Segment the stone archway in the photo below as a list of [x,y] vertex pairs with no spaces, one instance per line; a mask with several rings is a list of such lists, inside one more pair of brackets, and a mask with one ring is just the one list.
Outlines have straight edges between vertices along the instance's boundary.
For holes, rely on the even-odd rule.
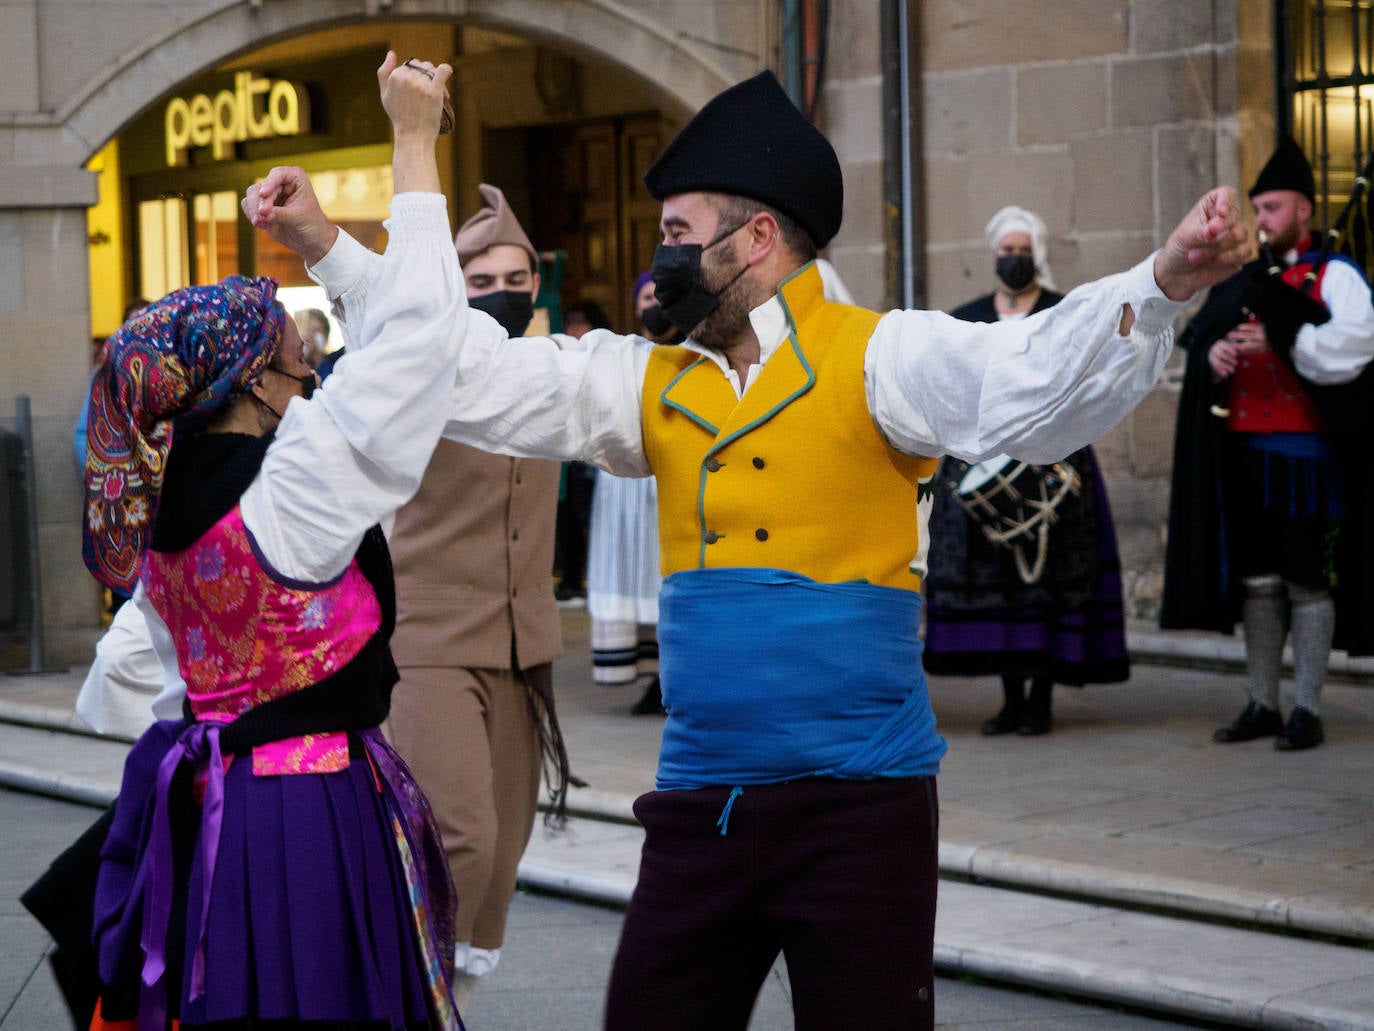
[[177,25],[162,36],[150,38],[148,46],[101,70],[55,112],[57,136],[51,164],[83,163],[140,112],[188,78],[239,53],[284,38],[347,22],[404,18],[463,21],[512,32],[587,54],[629,70],[691,112],[726,86],[757,69],[757,63],[728,66],[699,44],[649,16],[608,0],[416,0],[405,4],[403,12],[379,0],[351,0],[345,3],[324,1],[237,0],[193,23]]
[[[516,34],[623,69],[658,93],[667,104],[692,112],[721,89],[759,69],[767,52],[755,7],[746,3],[723,5],[718,24],[702,28],[700,8],[676,13],[669,2],[617,3],[612,0],[201,0],[197,4],[160,5],[151,0],[126,0],[109,6],[111,30],[87,22],[70,34],[34,32],[37,47],[15,79],[26,106],[0,116],[0,236],[6,243],[8,289],[0,289],[0,414],[9,410],[16,395],[31,396],[39,476],[38,529],[43,545],[41,577],[50,656],[66,661],[87,661],[98,629],[98,594],[80,559],[82,497],[72,466],[72,423],[87,385],[90,320],[86,209],[97,200],[96,175],[84,167],[91,157],[149,107],[196,75],[268,44],[339,25],[407,21],[468,23]],[[65,17],[60,4],[37,1],[50,18]],[[739,48],[741,34],[760,42],[751,49]],[[50,52],[43,50],[44,42],[76,52]]]

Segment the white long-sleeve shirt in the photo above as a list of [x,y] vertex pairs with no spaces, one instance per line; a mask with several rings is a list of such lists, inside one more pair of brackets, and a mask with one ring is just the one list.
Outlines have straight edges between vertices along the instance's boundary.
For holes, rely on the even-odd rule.
[[[1104,435],[1153,387],[1172,346],[1172,322],[1182,306],[1166,299],[1153,279],[1152,258],[1127,271],[1077,288],[1055,307],[1019,322],[989,324],[966,323],[932,311],[893,311],[883,316],[867,346],[864,381],[871,413],[887,440],[904,453],[934,457],[949,453],[973,462],[1002,452],[1037,462],[1055,461]],[[601,329],[581,337],[531,337],[512,342],[496,321],[474,311],[467,322],[444,436],[484,449],[517,456],[584,460],[620,475],[648,475],[641,426],[641,394],[651,343]],[[346,336],[370,318],[368,270],[378,259],[342,231],[331,251],[308,272],[326,289]],[[682,345],[710,357],[741,397],[788,333],[787,322],[776,296],[749,315],[760,344],[760,358],[741,384],[724,359],[688,342]],[[404,292],[431,289],[424,269],[395,286]],[[1129,336],[1117,332],[1125,304],[1135,309],[1135,323]]]
[[95,658],[75,702],[75,715],[100,734],[137,738],[154,720],[179,717],[185,685],[176,667],[174,647],[168,629],[149,604],[140,585],[136,587],[132,598],[118,610],[109,628],[96,645]]
[[1354,380],[1374,356],[1374,307],[1369,286],[1355,268],[1341,260],[1332,260],[1325,267],[1320,286],[1320,296],[1332,318],[1321,326],[1303,325],[1297,334],[1293,355],[1294,366],[1301,376],[1316,384],[1342,384]]

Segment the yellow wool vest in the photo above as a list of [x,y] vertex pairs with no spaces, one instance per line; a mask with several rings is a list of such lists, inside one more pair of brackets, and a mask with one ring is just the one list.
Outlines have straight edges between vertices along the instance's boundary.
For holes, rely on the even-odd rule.
[[880,317],[871,311],[825,301],[820,275],[813,262],[780,284],[779,295],[791,331],[740,400],[715,362],[679,347],[655,347],[648,365],[643,392],[643,428],[647,458],[658,480],[661,565],[664,576],[685,569],[743,567],[786,569],[825,583],[864,580],[874,584],[920,591],[930,486],[938,460],[904,455],[886,444],[869,411],[864,388],[864,352]]

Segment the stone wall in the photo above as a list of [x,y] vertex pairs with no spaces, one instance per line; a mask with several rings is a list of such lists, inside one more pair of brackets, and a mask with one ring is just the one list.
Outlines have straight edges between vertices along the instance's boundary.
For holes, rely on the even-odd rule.
[[832,0],[830,31],[820,114],[821,126],[836,148],[844,176],[845,196],[842,227],[827,253],[859,304],[881,310],[890,303],[885,291],[885,264],[887,260],[883,182],[884,147],[882,130],[883,70],[881,65],[882,31],[879,0]]

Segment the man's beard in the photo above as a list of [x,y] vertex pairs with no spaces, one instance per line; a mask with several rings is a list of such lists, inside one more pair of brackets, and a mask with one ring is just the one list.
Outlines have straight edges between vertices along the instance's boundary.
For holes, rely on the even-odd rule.
[[1270,236],[1268,243],[1272,251],[1281,260],[1285,254],[1298,246],[1304,234],[1304,225],[1299,221],[1295,220],[1286,226],[1281,233],[1275,233]]
[[716,309],[694,329],[690,338],[702,347],[722,355],[732,348],[749,322],[749,313],[755,305],[751,302],[744,276],[731,282],[743,266],[743,262],[735,257],[733,251],[724,250],[735,261],[729,265],[724,258],[721,265],[711,269],[703,268],[704,285],[713,292],[720,291]]

